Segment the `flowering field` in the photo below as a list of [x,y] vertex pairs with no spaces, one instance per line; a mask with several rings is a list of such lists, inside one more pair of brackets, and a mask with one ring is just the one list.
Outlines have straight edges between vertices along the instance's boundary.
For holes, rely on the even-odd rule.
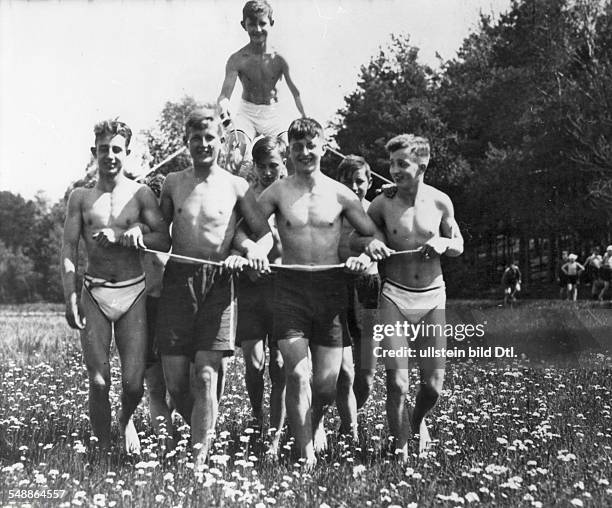
[[[312,473],[304,473],[286,445],[278,464],[265,459],[262,439],[247,427],[250,411],[244,387],[242,358],[239,354],[231,368],[208,470],[198,478],[193,475],[187,427],[180,428],[183,436],[174,454],[164,458],[156,441],[152,439],[146,403],[142,403],[135,417],[144,449],[140,457],[128,457],[116,446],[108,460],[102,460],[90,448],[90,431],[86,412],[87,384],[76,333],[69,329],[57,309],[26,309],[13,307],[0,312],[0,505],[71,506],[245,506],[469,506],[612,506],[612,363],[607,350],[584,353],[574,366],[544,367],[517,360],[506,366],[460,361],[449,365],[443,397],[429,422],[435,445],[425,458],[414,456],[408,465],[400,465],[389,451],[385,417],[383,372],[377,376],[375,393],[359,416],[361,439],[359,448],[337,438],[338,419],[335,411],[327,418],[331,447]],[[113,409],[118,409],[118,391],[111,390]],[[116,357],[112,377],[118,379]]]

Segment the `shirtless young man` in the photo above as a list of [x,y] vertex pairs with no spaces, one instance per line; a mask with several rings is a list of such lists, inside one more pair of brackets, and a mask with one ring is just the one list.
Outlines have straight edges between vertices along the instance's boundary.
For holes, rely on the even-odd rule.
[[274,23],[272,7],[266,0],[251,0],[244,5],[241,25],[249,37],[249,43],[230,56],[227,62],[224,81],[217,101],[221,118],[230,119],[229,102],[238,77],[243,87],[241,102],[233,120],[233,130],[229,133],[228,146],[239,145],[241,160],[245,154],[249,145],[257,135],[278,136],[286,131],[286,125],[280,115],[276,85],[284,77],[300,114],[303,118],[305,114],[298,89],[291,79],[288,63],[282,55],[268,45],[268,36]]
[[[293,121],[288,129],[289,152],[296,173],[273,184],[261,194],[259,201],[267,218],[274,213],[283,250],[282,257],[283,264],[311,265],[311,272],[278,268],[276,277],[274,335],[283,357],[286,377],[286,402],[288,418],[300,452],[309,468],[316,464],[315,449],[323,449],[325,445],[324,429],[321,425],[325,407],[334,401],[339,370],[342,362],[344,317],[346,309],[346,281],[341,268],[316,270],[318,265],[339,265],[338,251],[343,217],[362,235],[371,235],[376,230],[355,195],[348,188],[323,174],[320,168],[321,158],[325,151],[323,129],[315,120],[304,118]],[[345,264],[347,270],[358,273],[370,265],[367,256],[348,258]],[[312,389],[310,384],[309,347],[312,355]],[[317,434],[313,443],[313,427]]]
[[[372,329],[377,308],[380,279],[376,263],[372,263],[366,272],[350,279],[347,288],[349,300],[347,312],[347,324],[351,346],[345,347],[338,385],[337,405],[343,424],[340,431],[345,434],[350,432],[354,440],[357,440],[356,413],[365,403],[371,392],[374,379],[376,363],[369,354],[370,350],[368,346],[372,338]],[[338,179],[356,194],[366,213],[371,203],[366,199],[366,195],[372,184],[372,176],[370,166],[364,158],[356,155],[348,155],[338,166]],[[353,228],[344,220],[339,250],[340,261],[344,261],[353,254],[349,244]]]
[[[441,325],[433,328],[433,333],[417,337],[415,345],[420,349],[432,346],[437,350],[446,347],[446,339],[442,332],[445,322],[445,286],[440,263],[440,255],[459,256],[463,251],[463,239],[455,220],[452,202],[446,194],[422,182],[430,157],[429,143],[425,138],[405,134],[392,138],[386,145],[390,158],[390,174],[396,185],[391,191],[377,196],[368,209],[368,214],[378,227],[376,238],[369,243],[366,251],[373,259],[378,261],[383,280],[379,305],[380,323],[393,325],[405,322]],[[430,440],[424,418],[436,403],[442,389],[445,367],[443,358],[419,358],[421,383],[410,420],[411,429],[405,422],[404,404],[409,388],[409,371],[407,361],[386,358],[387,394],[386,405],[389,429],[404,460],[408,458],[407,441],[411,434],[419,434],[419,451],[424,452]],[[409,339],[405,335],[388,336],[381,344],[383,351],[397,350],[408,345]],[[391,256],[393,251],[420,249],[416,254],[409,253]]]
[[[233,277],[228,269],[220,265],[187,263],[172,259],[166,265],[159,305],[157,327],[157,339],[167,386],[179,412],[191,425],[196,470],[204,465],[216,421],[218,408],[218,377],[223,357],[234,353],[236,306]],[[193,160],[193,167],[167,176],[161,194],[161,208],[163,216],[172,226],[172,253],[215,262],[227,262],[238,218],[242,216],[250,229],[257,238],[269,232],[269,228],[246,181],[229,173],[217,165],[220,146],[220,125],[212,110],[200,110],[191,113],[186,122],[184,139]],[[255,264],[256,269],[267,266],[266,254],[262,253]],[[193,398],[190,392],[190,364],[193,359],[194,366]],[[253,252],[246,252],[247,257],[253,258]]]
[[[137,247],[167,250],[169,246],[168,228],[160,213],[155,196],[150,189],[127,178],[122,171],[128,153],[132,131],[124,123],[115,120],[98,123],[94,128],[95,146],[91,150],[98,163],[98,183],[91,189],[77,188],[69,196],[63,239],[61,264],[67,322],[70,326],[81,330],[81,343],[89,380],[89,410],[92,429],[102,450],[110,447],[111,411],[109,399],[110,379],[110,343],[113,332],[121,360],[122,382],[122,408],[118,415],[120,428],[128,452],[138,453],[141,447],[132,420],[132,416],[142,396],[147,338],[145,311],[145,276]],[[79,238],[84,240],[88,258],[80,301],[77,296],[76,273]]]
[[[274,273],[258,274],[250,269],[239,275],[237,343],[242,349],[245,363],[245,381],[254,417],[259,427],[263,427],[264,376],[266,361],[266,341],[268,345],[270,355],[269,370],[271,384],[270,403],[269,430],[271,440],[268,452],[272,458],[276,456],[286,416],[285,403],[285,380],[283,362],[278,346],[272,339],[274,284]],[[286,169],[282,154],[286,151],[286,145],[282,140],[273,136],[267,136],[259,139],[254,145],[252,153],[257,181],[252,186],[253,192],[257,197],[273,183],[286,175]],[[280,263],[281,248],[275,223],[271,217],[270,222],[274,244],[268,256],[270,263]],[[234,241],[240,243],[246,237],[240,228]]]

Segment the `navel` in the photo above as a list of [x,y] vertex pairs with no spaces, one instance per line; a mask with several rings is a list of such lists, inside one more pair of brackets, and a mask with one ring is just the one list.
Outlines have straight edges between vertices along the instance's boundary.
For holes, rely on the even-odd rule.
[[182,208],[178,208],[178,209],[177,213],[180,214],[182,213]]
[[393,229],[392,233],[393,231],[393,234],[397,234],[397,229]]
[[288,219],[286,222],[286,226],[289,227],[291,227],[291,223]]

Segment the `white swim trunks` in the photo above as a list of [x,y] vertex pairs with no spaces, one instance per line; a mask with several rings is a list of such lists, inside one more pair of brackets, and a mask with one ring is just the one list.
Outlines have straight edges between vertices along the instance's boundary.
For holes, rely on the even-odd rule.
[[114,322],[121,318],[134,304],[145,291],[145,275],[143,274],[132,279],[118,282],[111,282],[101,278],[93,277],[86,273],[84,276],[83,286],[94,302],[109,321]]
[[288,123],[282,118],[281,109],[277,103],[266,105],[257,105],[241,99],[234,121],[235,129],[244,132],[252,142],[257,135],[270,136],[277,136],[287,131]]

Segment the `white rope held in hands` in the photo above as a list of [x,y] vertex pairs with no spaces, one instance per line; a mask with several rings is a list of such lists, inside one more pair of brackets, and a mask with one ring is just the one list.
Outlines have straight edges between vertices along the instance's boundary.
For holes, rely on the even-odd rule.
[[[335,264],[319,265],[291,264],[283,264],[269,263],[270,268],[312,272],[344,268],[346,263]],[[164,252],[147,248],[139,248],[144,252],[165,256],[179,260],[200,264],[205,264],[217,266],[223,266],[224,262],[220,261],[216,261],[193,257],[176,254],[169,252]],[[413,254],[421,252],[421,248],[418,249],[395,251],[391,253],[391,256],[403,254]]]

